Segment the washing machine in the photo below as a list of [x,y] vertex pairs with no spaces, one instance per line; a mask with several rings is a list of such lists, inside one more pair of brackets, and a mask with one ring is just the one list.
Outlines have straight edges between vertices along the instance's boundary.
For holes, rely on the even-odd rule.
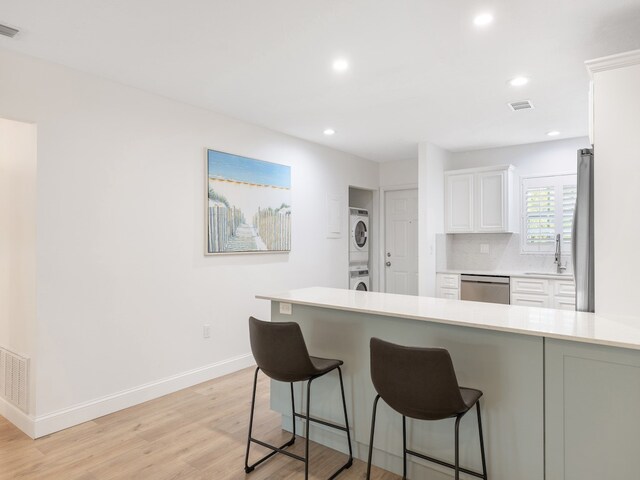
[[356,266],[350,267],[350,289],[355,290],[366,291],[370,291],[369,271],[367,266],[365,265],[363,266]]
[[369,214],[366,209],[350,208],[350,255],[349,260],[351,264],[367,265],[369,261],[369,233]]

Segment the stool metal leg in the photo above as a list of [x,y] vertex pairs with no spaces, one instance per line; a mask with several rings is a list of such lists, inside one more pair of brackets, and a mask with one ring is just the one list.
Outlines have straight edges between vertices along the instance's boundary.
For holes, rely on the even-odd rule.
[[345,393],[342,374],[340,366],[338,369],[339,377],[340,381],[341,393],[343,405],[345,424],[346,431],[347,435],[349,454],[349,459],[344,468],[350,468],[353,462],[353,456],[348,419],[346,403]]
[[295,408],[294,389],[293,382],[290,382],[291,401],[292,409],[292,445],[295,441],[296,433],[296,413]]
[[[246,453],[245,458],[245,473],[250,473],[259,465],[279,452],[288,456],[300,460],[304,460],[299,456],[283,450],[286,448],[294,444],[295,438],[295,432],[289,441],[279,447],[273,446],[252,437],[252,431],[255,408],[255,402],[257,386],[257,377],[260,370],[258,366],[255,371],[252,398],[248,436]],[[256,443],[272,450],[271,452],[251,465],[248,464],[250,451],[251,442]],[[295,410],[294,408],[292,417],[294,422],[294,433],[295,431]],[[293,395],[293,385],[291,385],[291,390]]]
[[305,465],[305,480],[308,480],[309,461],[310,427],[310,391],[311,383],[313,379],[310,379],[307,384],[307,397],[306,420],[306,434],[305,457],[304,461]]
[[[305,480],[308,480],[309,464],[310,432],[310,426],[311,422],[319,423],[332,428],[344,431],[347,435],[349,450],[349,460],[331,476],[329,480],[335,479],[341,472],[351,467],[353,462],[352,450],[344,390],[341,371],[339,370],[344,416],[345,414],[345,426],[343,426],[315,418],[311,418],[310,414],[311,382],[315,377],[310,379],[307,384],[307,398],[306,405],[307,409],[306,413],[300,413],[295,411],[295,406],[294,387],[291,381],[290,385],[293,423],[292,427],[293,433],[291,439],[280,447],[270,445],[258,439],[252,437],[252,431],[255,408],[255,402],[257,386],[257,379],[259,368],[256,368],[254,380],[248,437],[246,454],[245,459],[245,472],[250,473],[259,465],[276,454],[280,453],[305,463]],[[305,456],[296,455],[284,449],[295,443],[296,435],[296,418],[302,418],[306,423],[306,435]],[[273,451],[251,465],[248,465],[251,441]]]
[[459,425],[461,417],[460,415],[456,417],[455,426],[455,462],[454,464],[455,480],[459,480]]
[[[455,473],[455,480],[459,480],[460,472],[480,478],[484,480],[487,480],[486,465],[484,451],[484,446],[481,434],[481,450],[483,462],[483,473],[479,473],[463,467],[459,466],[459,427],[460,421],[466,412],[456,416],[455,425],[455,460],[453,464],[424,454],[407,448],[406,417],[403,415],[403,480],[407,479],[407,456],[411,455],[433,463],[453,469]],[[377,406],[378,402],[381,397],[377,395],[374,401],[373,410],[368,461],[366,479],[370,479],[374,435],[375,429]],[[483,430],[479,421],[479,426],[480,432]]]
[[477,415],[479,435],[481,453],[483,473],[483,480],[487,480],[487,471],[485,453],[483,436],[482,425],[481,414],[480,403],[479,400],[476,404],[477,410]]
[[305,458],[305,480],[308,478],[309,460],[310,432],[310,423],[314,422],[339,430],[344,431],[347,435],[349,454],[347,462],[343,465],[330,476],[328,480],[333,480],[343,471],[350,468],[353,464],[352,447],[349,428],[343,382],[340,368],[338,367],[341,389],[341,393],[343,404],[343,409],[345,417],[345,426],[340,425],[315,418],[310,417],[310,383],[315,377],[310,380],[307,385],[307,410],[306,414],[300,413],[294,413],[298,418],[302,418],[306,423],[306,435]]
[[255,406],[255,402],[257,383],[257,378],[259,370],[258,366],[255,371],[254,377],[252,399],[250,417],[249,428],[248,433],[247,446],[245,460],[245,472],[248,473],[253,470],[254,467],[249,468],[248,462],[250,450],[251,439],[253,422]]
[[406,427],[406,416],[402,415],[403,431],[403,480],[407,480],[407,450]]
[[378,402],[380,399],[380,395],[376,395],[373,405],[373,410],[371,426],[370,442],[367,467],[366,480],[370,480],[371,467],[372,463],[372,457],[374,437],[376,417],[377,408]]

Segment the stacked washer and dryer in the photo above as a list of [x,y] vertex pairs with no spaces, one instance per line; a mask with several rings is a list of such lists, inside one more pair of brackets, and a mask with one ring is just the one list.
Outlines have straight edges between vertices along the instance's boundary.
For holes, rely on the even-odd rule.
[[350,248],[349,261],[350,289],[355,290],[370,291],[369,266],[369,248],[370,244],[369,235],[370,231],[369,226],[369,214],[367,210],[358,208],[350,208]]

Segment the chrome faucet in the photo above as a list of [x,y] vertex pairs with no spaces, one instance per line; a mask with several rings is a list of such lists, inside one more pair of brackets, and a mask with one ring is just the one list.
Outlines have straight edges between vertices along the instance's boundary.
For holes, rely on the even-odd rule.
[[561,235],[557,233],[556,237],[555,254],[555,258],[554,263],[557,264],[557,273],[562,274],[567,269],[566,262],[564,266],[562,263],[561,240]]

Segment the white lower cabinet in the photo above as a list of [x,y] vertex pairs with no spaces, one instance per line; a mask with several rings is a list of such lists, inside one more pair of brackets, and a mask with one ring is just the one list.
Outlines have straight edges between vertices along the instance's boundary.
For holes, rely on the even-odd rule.
[[510,305],[517,305],[535,307],[549,308],[551,306],[548,295],[529,294],[515,293],[511,293]]
[[575,301],[575,297],[554,297],[552,308],[564,310],[570,310],[575,311],[576,302]]
[[436,297],[441,298],[459,300],[460,298],[460,275],[456,274],[438,273],[436,277]]
[[511,277],[511,304],[516,305],[549,308],[565,310],[575,310],[575,285],[573,280],[557,279],[546,279],[526,277]]
[[[510,276],[510,304],[531,307],[551,308],[565,310],[575,310],[575,285],[572,279],[538,278],[527,276],[520,277]],[[460,300],[460,274],[438,273],[436,277],[436,296],[440,298]]]

